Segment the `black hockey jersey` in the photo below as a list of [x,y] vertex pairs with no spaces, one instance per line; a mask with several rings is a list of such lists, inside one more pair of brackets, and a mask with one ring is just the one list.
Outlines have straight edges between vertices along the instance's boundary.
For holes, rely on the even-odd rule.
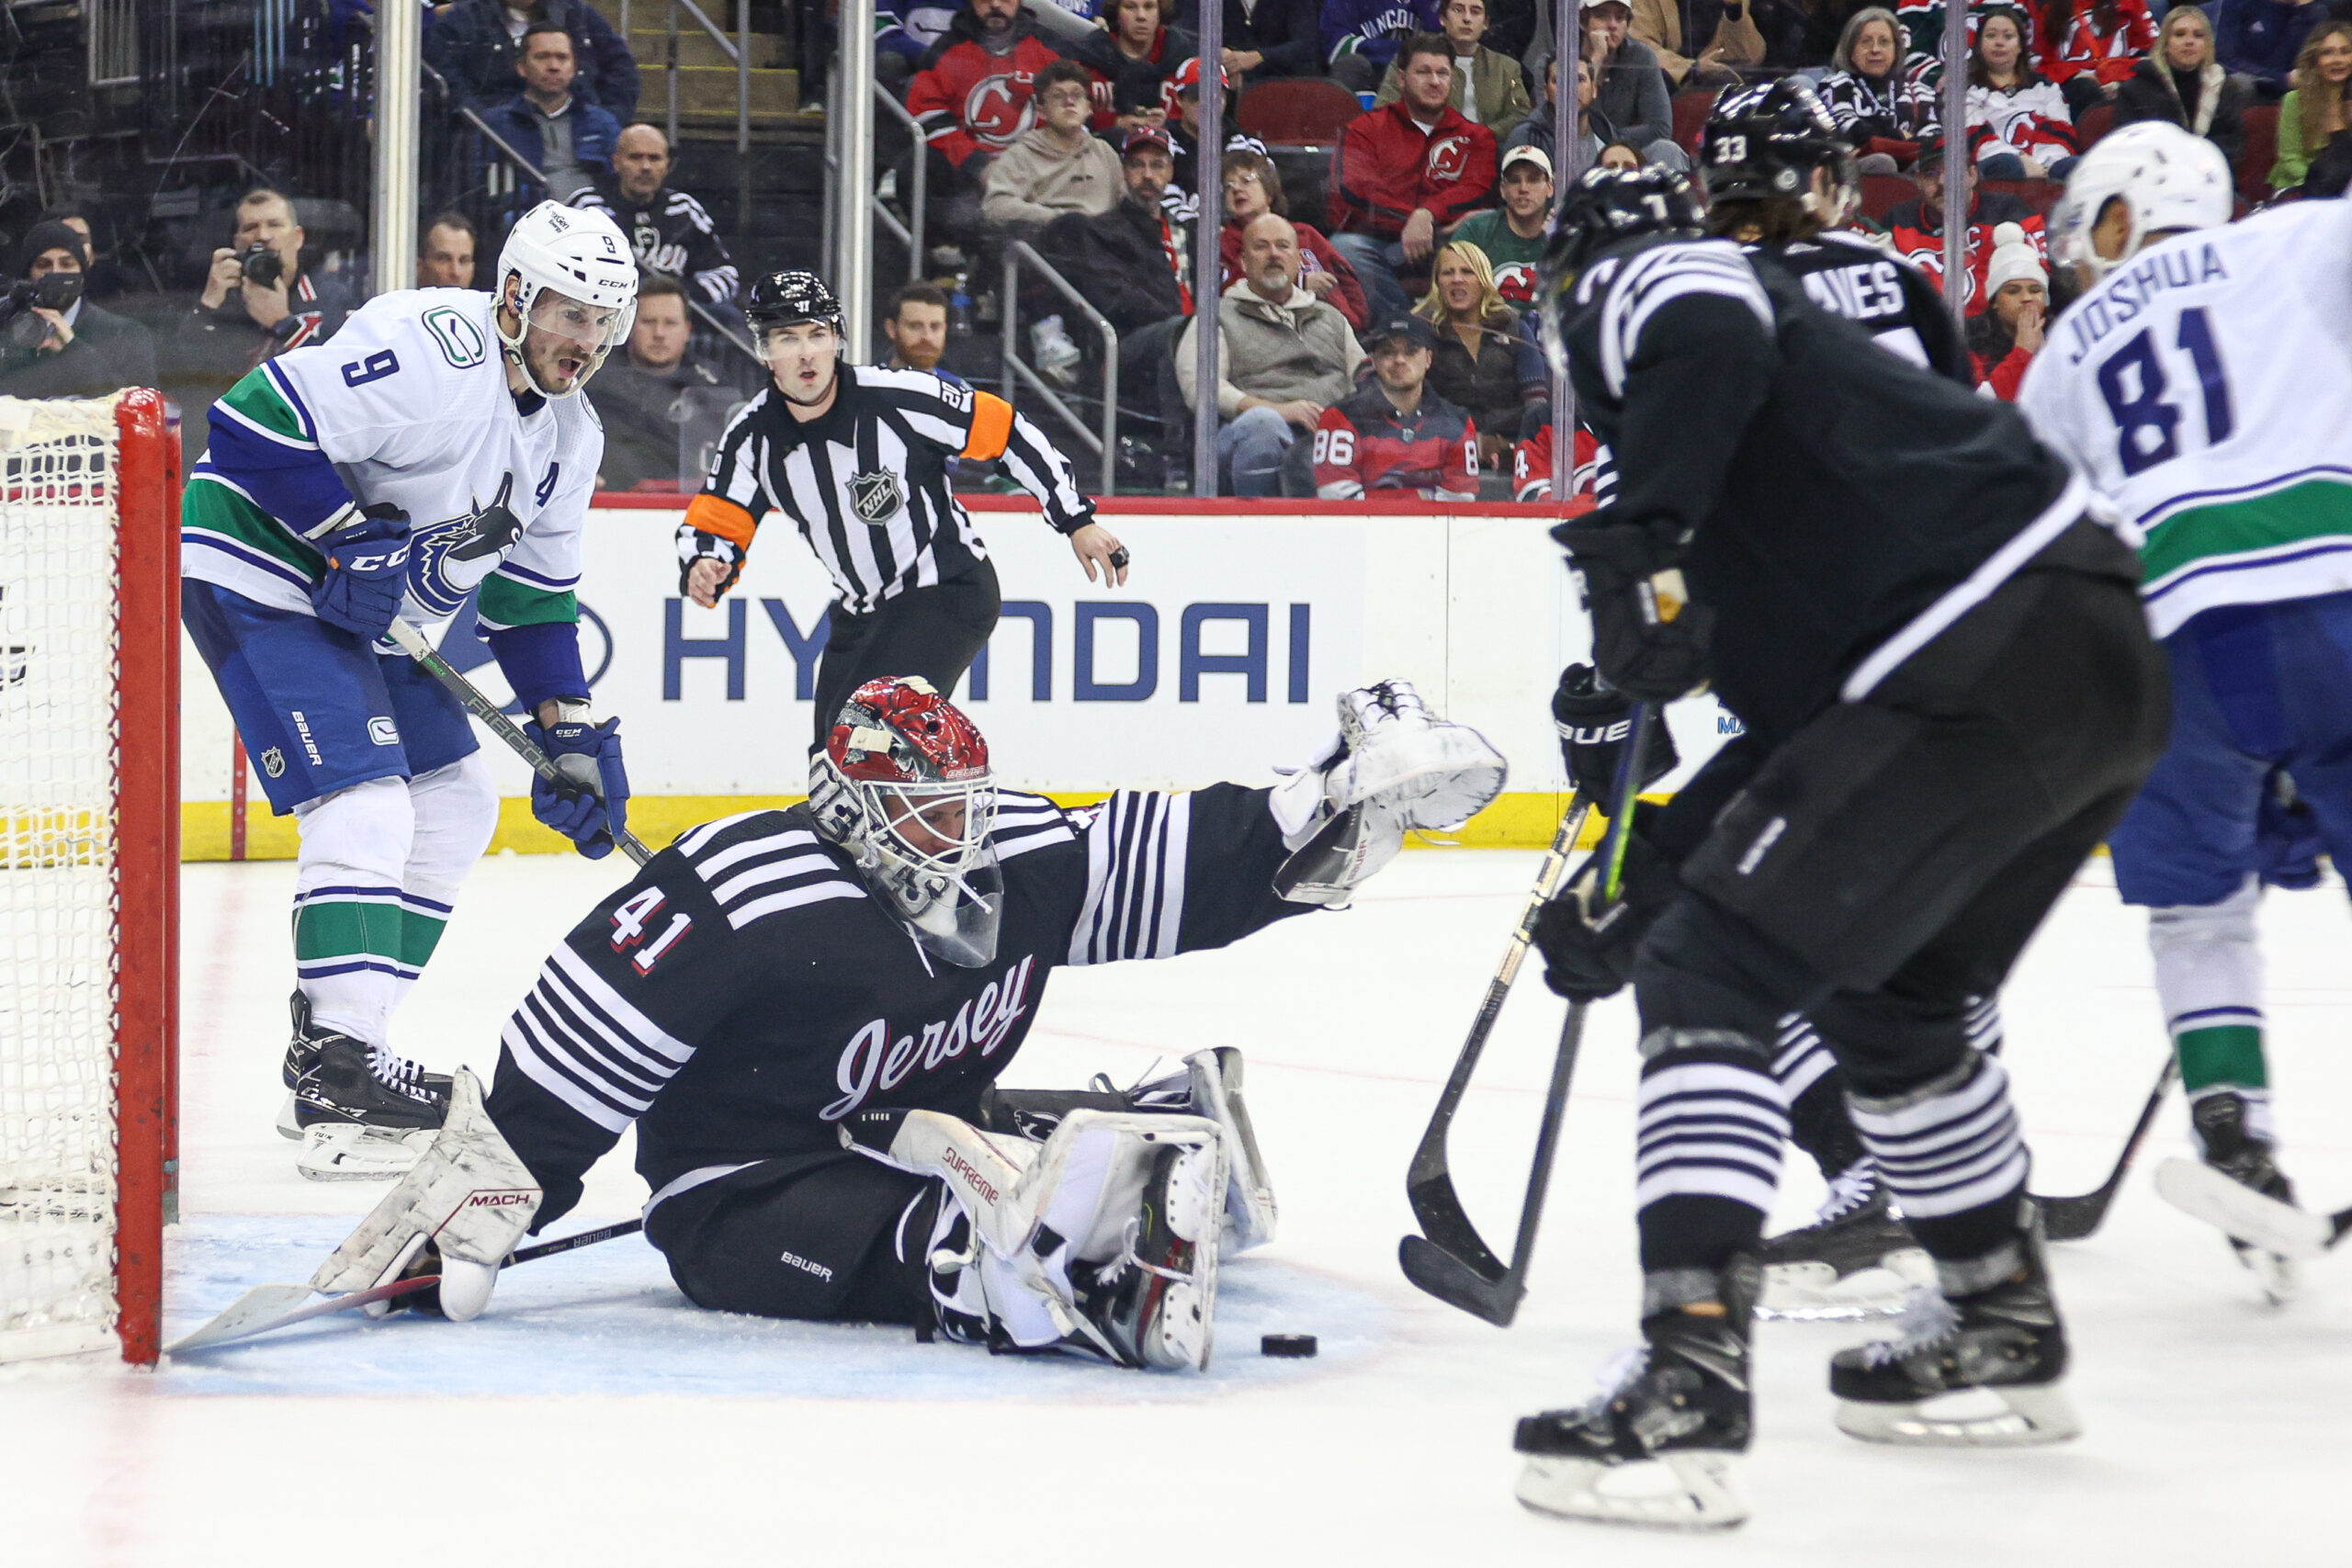
[[1751,244],[1743,248],[1795,276],[1813,303],[1863,328],[1883,348],[1973,389],[1974,379],[1969,357],[1936,287],[1916,265],[1854,234],[1831,231],[1813,239],[1773,247]]
[[616,187],[590,185],[571,197],[571,206],[605,212],[629,234],[632,253],[639,266],[685,281],[706,304],[717,307],[733,303],[740,286],[740,274],[705,207],[692,194],[662,186],[647,202],[629,201]]
[[1812,304],[1799,277],[1728,243],[1649,236],[1604,252],[1577,280],[1566,327],[1579,412],[1612,453],[1617,485],[1610,504],[1565,527],[1639,524],[1663,541],[1680,541],[1690,592],[1716,612],[1711,667],[1717,694],[1766,745],[1776,744],[1834,699],[1855,699],[2065,530],[2088,504],[2088,492],[2011,409],[1875,350],[1859,327]]
[[927,955],[852,872],[850,857],[817,835],[806,806],[721,818],[687,832],[569,933],[506,1025],[489,1113],[546,1191],[542,1226],[577,1203],[583,1174],[636,1122],[639,1170],[659,1201],[762,1160],[838,1148],[837,1123],[854,1111],[900,1106],[976,1117],[980,1095],[1018,1053],[1055,967],[1167,956],[1224,945],[1310,907],[1279,899],[1271,884],[1285,852],[1264,791],[1223,784],[1184,794],[1121,792],[1099,806],[1068,813],[1038,795],[1002,795],[990,840],[1002,870],[1004,907],[996,959],[978,969],[955,968]]

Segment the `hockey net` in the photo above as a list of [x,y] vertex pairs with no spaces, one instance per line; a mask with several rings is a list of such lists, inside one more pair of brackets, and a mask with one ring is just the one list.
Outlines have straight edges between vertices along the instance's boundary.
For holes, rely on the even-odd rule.
[[176,961],[178,614],[175,441],[158,393],[140,389],[100,400],[34,401],[0,398],[0,1361],[120,1347],[126,1360],[153,1362],[160,1326],[162,1227],[171,1199]]

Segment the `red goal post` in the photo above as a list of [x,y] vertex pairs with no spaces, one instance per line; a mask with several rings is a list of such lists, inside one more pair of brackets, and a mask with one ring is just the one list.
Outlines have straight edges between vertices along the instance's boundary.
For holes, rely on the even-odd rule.
[[164,1224],[176,1217],[178,759],[178,442],[159,392],[137,388],[107,399],[43,401],[0,399],[0,1361],[119,1347],[124,1360],[152,1365],[160,1348]]

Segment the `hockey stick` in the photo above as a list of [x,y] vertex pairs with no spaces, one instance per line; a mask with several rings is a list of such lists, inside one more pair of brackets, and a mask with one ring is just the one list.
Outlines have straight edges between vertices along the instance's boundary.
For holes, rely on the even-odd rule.
[[[1500,1327],[1510,1325],[1522,1299],[1588,1007],[1572,1003],[1564,1021],[1538,1134],[1531,1174],[1509,1265],[1498,1260],[1470,1222],[1453,1182],[1446,1140],[1468,1081],[1527,947],[1542,904],[1549,898],[1590,806],[1579,791],[1554,842],[1515,933],[1408,1173],[1408,1195],[1423,1232],[1401,1239],[1398,1262],[1408,1279],[1420,1290]],[[1626,748],[1620,760],[1609,834],[1603,849],[1603,902],[1617,897],[1642,756],[1655,718],[1653,705],[1634,705]]]
[[[388,635],[542,778],[569,793],[583,788],[582,781],[566,775],[506,715],[426,641],[420,628],[395,618]],[[617,847],[639,867],[650,860],[651,852],[624,828],[614,826],[609,829]]]
[[[409,1277],[301,1306],[315,1292],[310,1285],[265,1285],[253,1288],[214,1318],[164,1348],[166,1354],[177,1354],[254,1337],[312,1318],[335,1314],[413,1293],[439,1282],[438,1274]],[[642,1219],[633,1219],[519,1249],[507,1258],[508,1267],[639,1233],[642,1228]]]
[[2192,1216],[2211,1224],[2242,1243],[2290,1258],[2309,1259],[2335,1247],[2352,1229],[2352,1207],[2330,1214],[2307,1212],[2241,1184],[2222,1172],[2194,1161],[2172,1157],[2158,1166],[2155,1184],[2160,1196]]
[[2168,1050],[2163,1072],[2125,1142],[2109,1178],[2098,1188],[2087,1193],[2068,1197],[2036,1197],[2034,1201],[2040,1207],[2048,1240],[2069,1241],[2087,1238],[2098,1229],[2117,1195],[2136,1154],[2149,1134],[2160,1107],[2178,1074],[2177,1058]]

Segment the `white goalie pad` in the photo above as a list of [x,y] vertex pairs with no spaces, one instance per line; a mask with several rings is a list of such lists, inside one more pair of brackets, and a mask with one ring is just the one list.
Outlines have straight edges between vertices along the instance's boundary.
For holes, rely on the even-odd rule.
[[443,1262],[442,1305],[446,1315],[460,1321],[480,1314],[497,1269],[527,1230],[541,1202],[542,1191],[483,1109],[481,1084],[463,1067],[455,1075],[447,1117],[430,1146],[312,1277],[312,1289],[334,1295],[366,1290],[393,1276],[428,1242],[437,1248]]

